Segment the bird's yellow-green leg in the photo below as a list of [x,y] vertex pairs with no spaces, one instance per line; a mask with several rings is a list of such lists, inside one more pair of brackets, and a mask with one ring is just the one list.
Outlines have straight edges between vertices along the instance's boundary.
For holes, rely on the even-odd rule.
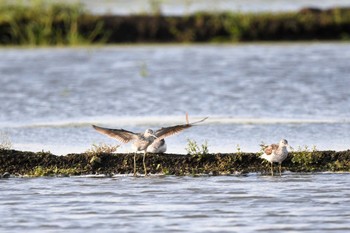
[[273,167],[273,162],[271,162],[271,175],[274,176]]
[[279,163],[279,167],[280,177],[281,175],[281,163]]
[[148,152],[144,151],[143,159],[144,173],[146,177],[147,173],[147,168],[145,162],[146,153]]
[[134,154],[134,176],[136,176],[136,151]]

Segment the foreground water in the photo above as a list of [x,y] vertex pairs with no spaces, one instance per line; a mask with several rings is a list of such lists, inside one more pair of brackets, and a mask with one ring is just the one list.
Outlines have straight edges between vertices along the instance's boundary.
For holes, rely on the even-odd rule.
[[270,232],[350,232],[350,174],[297,174],[287,173],[280,177],[261,176],[252,174],[247,176],[191,177],[156,176],[145,178],[122,177],[102,178],[72,177],[68,178],[13,178],[5,180],[0,180],[0,201],[2,220],[0,226],[1,232],[108,232]]
[[[181,134],[167,139],[169,153],[184,153],[188,138],[196,140],[200,144],[207,140],[210,152],[235,152],[238,148],[247,152],[259,151],[259,144],[263,141],[267,143],[276,142],[285,137],[294,148],[305,145],[323,150],[349,150],[350,140],[350,98],[349,92],[350,80],[350,43],[283,43],[272,44],[206,45],[154,45],[76,48],[43,48],[37,49],[5,48],[0,49],[1,58],[0,65],[0,131],[8,134],[15,149],[40,151],[44,150],[59,154],[85,151],[94,143],[116,143],[115,141],[97,133],[91,128],[91,124],[120,128],[141,132],[145,129],[185,123],[185,112],[189,112],[191,122],[209,115],[206,122]],[[129,145],[124,145],[119,151],[130,151]]]

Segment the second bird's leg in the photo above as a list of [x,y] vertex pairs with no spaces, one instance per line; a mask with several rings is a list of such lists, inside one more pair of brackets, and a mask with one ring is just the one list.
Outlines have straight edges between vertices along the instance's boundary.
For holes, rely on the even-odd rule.
[[144,171],[145,177],[147,174],[147,168],[145,162],[146,152],[147,154],[146,150],[144,151],[143,160]]
[[281,177],[281,163],[279,163],[279,171]]
[[271,162],[271,175],[274,176],[273,166],[273,162]]
[[134,159],[133,157],[134,161],[134,176],[136,176],[136,151],[134,154]]

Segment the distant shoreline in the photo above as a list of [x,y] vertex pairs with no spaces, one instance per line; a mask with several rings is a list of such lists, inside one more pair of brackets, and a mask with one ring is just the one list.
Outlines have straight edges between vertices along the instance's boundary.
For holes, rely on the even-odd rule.
[[350,41],[350,8],[339,8],[323,10],[308,8],[295,12],[273,13],[237,13],[233,12],[213,13],[199,13],[187,16],[138,15],[128,16],[106,15],[97,16],[104,24],[109,36],[105,43],[179,43],[224,42],[251,42],[304,41],[341,40]]
[[81,5],[73,4],[53,4],[24,6],[26,5],[1,6],[0,10],[4,13],[0,19],[0,45],[6,46],[11,45],[48,46],[66,45],[73,46],[77,45],[135,43],[203,43],[214,42],[218,43],[245,42],[308,41],[326,41],[331,40],[350,41],[350,8],[335,8],[323,10],[316,8],[306,8],[296,12],[276,12],[270,13],[262,12],[252,13],[222,12],[215,13],[201,12],[189,15],[179,16],[168,16],[159,14],[120,15],[95,15],[86,11]]
[[[79,175],[102,174],[108,175],[115,174],[132,174],[133,170],[133,153],[125,154],[98,153],[94,154],[83,153],[77,154],[70,154],[63,156],[58,156],[54,155],[49,152],[33,152],[13,150],[6,150],[2,149],[0,152],[0,175],[5,174],[15,176],[28,176],[32,177],[45,176],[64,176]],[[187,175],[197,175],[201,174],[212,175],[230,175],[243,174],[254,172],[265,174],[269,174],[270,165],[265,161],[260,158],[258,153],[245,153],[220,153],[200,155],[160,154],[148,154],[146,158],[146,163],[148,168],[148,172],[153,174],[176,175],[182,176]],[[338,172],[350,172],[350,150],[345,151],[301,151],[289,153],[287,158],[282,165],[284,171],[299,172],[323,172],[327,171]],[[138,171],[143,175],[142,164],[142,155],[137,155]]]

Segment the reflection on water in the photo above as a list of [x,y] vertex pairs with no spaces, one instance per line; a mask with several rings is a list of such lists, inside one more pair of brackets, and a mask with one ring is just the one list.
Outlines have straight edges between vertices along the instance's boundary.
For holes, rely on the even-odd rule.
[[219,45],[135,46],[80,48],[1,49],[0,71],[2,75],[0,82],[0,130],[8,132],[16,149],[49,150],[55,153],[82,152],[95,142],[114,142],[90,129],[92,123],[138,131],[151,127],[156,129],[161,127],[185,122],[185,112],[189,112],[191,121],[209,115],[209,120],[201,125],[187,131],[182,135],[169,138],[169,152],[185,153],[186,138],[196,139],[200,144],[207,138],[211,151],[232,152],[238,143],[244,151],[258,151],[261,140],[267,143],[278,141],[281,137],[287,138],[291,145],[315,145],[320,149],[345,150],[350,143],[349,130],[350,110],[345,106],[350,106],[350,97],[348,89],[350,85],[349,73],[350,45],[346,43],[336,43],[292,44],[284,43],[275,45],[267,44]]
[[196,177],[184,177],[160,176],[146,178],[118,177],[100,179],[84,178],[14,178],[7,180],[0,180],[0,204],[2,208],[2,223],[0,227],[0,232],[36,232],[40,231],[51,232],[94,232],[98,231],[107,232],[118,230],[118,232],[267,232],[275,231],[282,232],[348,232],[350,228],[350,178],[349,174],[286,174],[281,177],[267,177],[252,174],[248,176]]

